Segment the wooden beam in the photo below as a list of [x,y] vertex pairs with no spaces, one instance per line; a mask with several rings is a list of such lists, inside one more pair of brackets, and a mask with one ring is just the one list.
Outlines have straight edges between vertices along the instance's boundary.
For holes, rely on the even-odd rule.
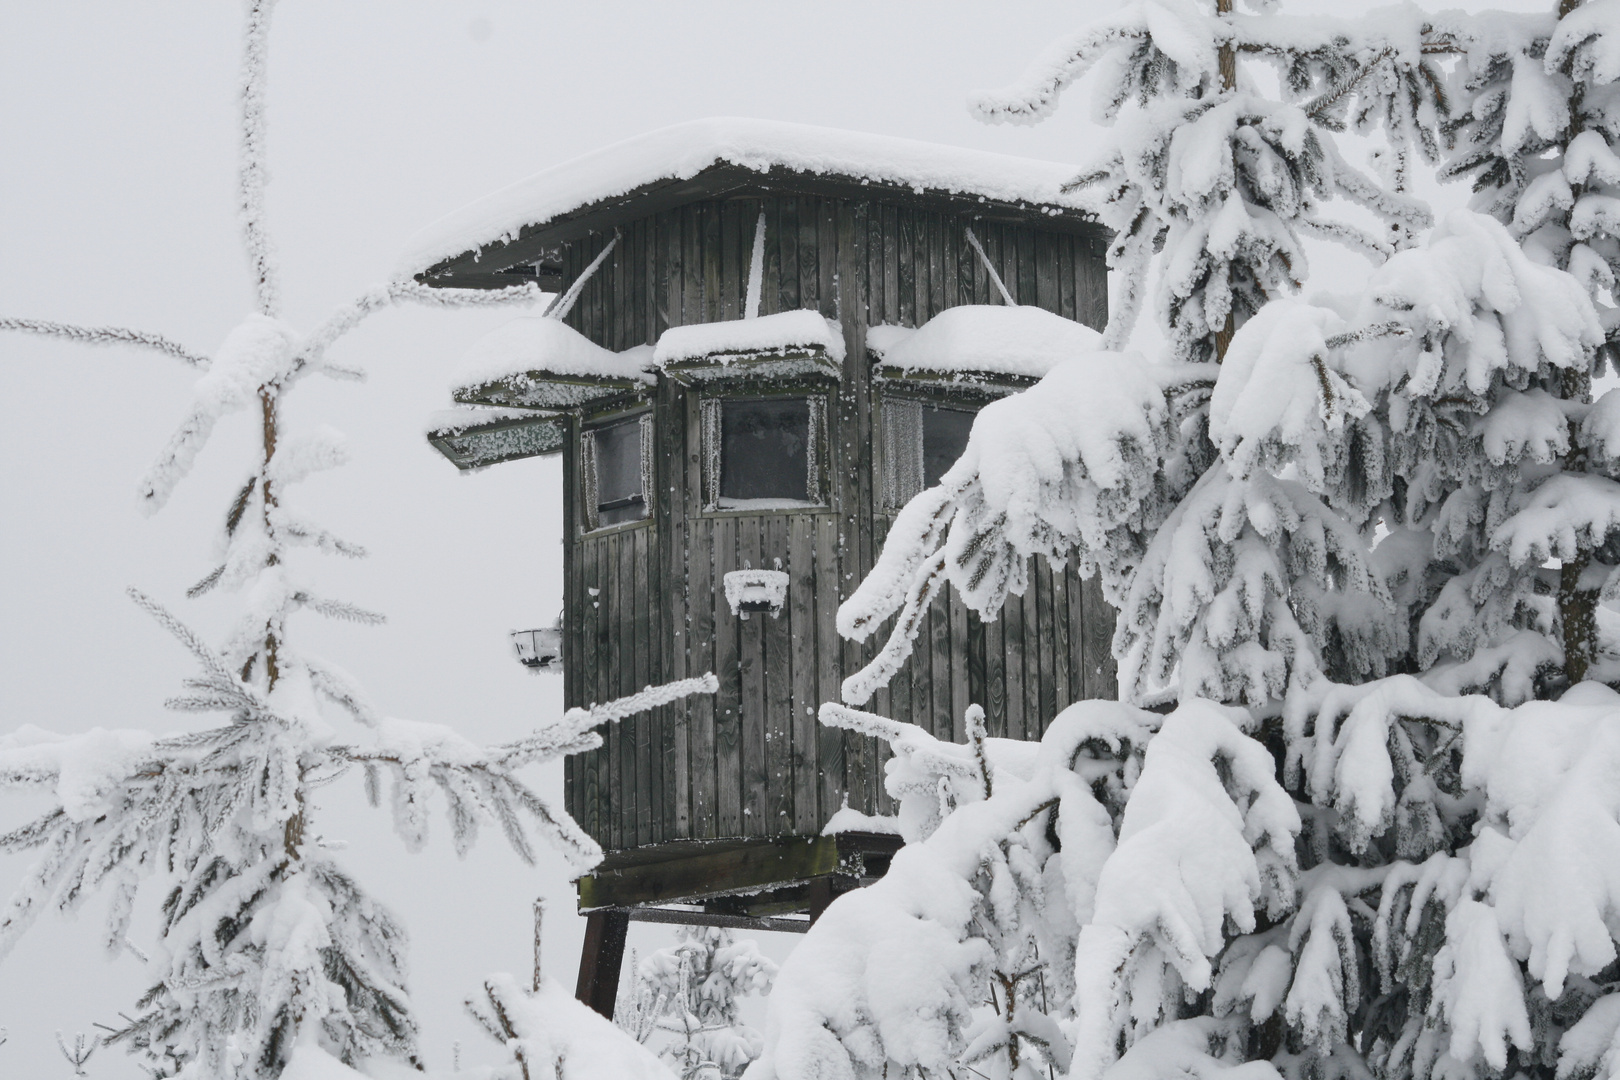
[[707,843],[688,841],[614,853],[594,873],[578,879],[580,912],[709,900],[734,894],[749,894],[801,885],[830,874],[856,882],[881,876],[901,842],[899,837],[880,834],[851,833],[828,837],[780,837]]
[[620,910],[593,911],[588,916],[576,994],[576,998],[609,1020],[613,1017],[629,920],[628,914]]
[[806,933],[811,924],[809,919],[800,917],[761,917],[725,914],[696,909],[643,907],[628,909],[626,913],[632,921],[666,924],[712,926],[725,928],[792,933]]

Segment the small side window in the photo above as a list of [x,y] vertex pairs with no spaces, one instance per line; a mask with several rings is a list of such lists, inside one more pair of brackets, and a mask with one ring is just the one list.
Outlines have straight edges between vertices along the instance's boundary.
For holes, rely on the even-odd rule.
[[647,494],[652,486],[650,479],[652,416],[647,414],[585,430],[581,442],[581,451],[585,510],[589,530],[645,519],[649,513]]
[[885,498],[889,508],[900,508],[923,489],[937,484],[965,450],[975,414],[972,410],[937,405],[923,401],[885,398],[882,417],[885,461]]
[[715,398],[704,401],[704,433],[707,462],[707,506],[718,509],[780,509],[821,503],[820,445],[825,401],[818,396],[749,399]]

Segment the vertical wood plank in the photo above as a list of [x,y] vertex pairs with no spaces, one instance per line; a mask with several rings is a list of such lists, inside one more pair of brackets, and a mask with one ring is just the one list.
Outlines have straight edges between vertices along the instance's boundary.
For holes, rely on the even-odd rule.
[[837,283],[840,270],[840,252],[837,222],[838,206],[833,199],[818,200],[817,230],[818,306],[824,317],[838,319],[839,292]]
[[930,617],[931,686],[932,692],[933,729],[937,738],[950,741],[955,720],[951,698],[951,632],[949,587],[936,596],[931,606]]
[[[840,432],[843,452],[841,519],[843,564],[839,588],[839,601],[846,600],[871,567],[872,506],[869,368],[865,352],[865,335],[868,313],[860,298],[867,294],[869,216],[866,203],[838,202],[834,219],[839,313],[846,346],[844,375],[839,391]],[[877,749],[871,736],[852,736],[846,745],[845,768],[850,804],[869,814],[877,809],[876,782]],[[844,649],[844,671],[853,671],[869,659],[874,646],[848,642]]]
[[[663,797],[660,711],[650,711],[640,715],[636,734],[637,785],[641,792],[636,827],[637,842],[644,845],[658,842],[662,817]],[[652,633],[651,570],[652,554],[649,549],[650,527],[639,527],[632,530],[628,547],[631,553],[635,600],[633,680],[630,689],[632,693],[653,683],[651,658],[657,642]]]
[[1053,638],[1050,647],[1053,664],[1055,703],[1054,717],[1075,700],[1070,687],[1070,648],[1068,586],[1074,562],[1072,558],[1062,570],[1053,570],[1052,577]]
[[885,278],[887,283],[890,272],[887,254],[892,243],[895,251],[893,277],[897,293],[891,298],[887,297],[895,306],[886,308],[884,321],[893,321],[905,326],[916,326],[920,324],[918,316],[916,269],[917,242],[916,213],[908,208],[886,207],[884,216],[885,228]]
[[996,618],[983,624],[986,686],[985,708],[988,732],[997,737],[1010,737],[1007,719],[1006,696],[1005,624],[1001,613],[992,613]]
[[[902,319],[899,304],[899,232],[897,208],[893,206],[877,206],[871,211],[871,221],[879,227],[870,234],[875,256],[880,260],[883,302],[881,312],[871,312],[868,316],[869,325],[881,321],[885,323],[898,323]],[[877,245],[881,238],[881,248]]]
[[956,253],[957,277],[957,304],[973,304],[984,303],[977,285],[978,278],[983,272],[976,254],[967,240],[967,230],[973,227],[972,221],[965,217],[953,220],[950,242]]
[[779,266],[777,310],[784,311],[798,310],[800,306],[799,284],[800,276],[798,199],[792,195],[780,197],[777,201],[778,211],[778,230]]
[[820,310],[820,277],[819,264],[820,208],[817,200],[810,196],[797,197],[798,224],[798,242],[799,270],[797,284],[799,292],[799,308]]
[[1005,708],[1007,720],[1006,734],[1008,738],[1021,739],[1027,738],[1025,710],[1026,706],[1026,689],[1024,681],[1024,653],[1025,643],[1024,608],[1021,596],[1009,595],[1003,607],[1000,620],[1003,626],[1005,657],[1004,675],[1006,692]]
[[1083,582],[1083,608],[1087,697],[1118,700],[1117,666],[1110,648],[1117,614],[1103,597],[1100,580],[1096,575]]
[[703,306],[703,276],[704,272],[702,234],[703,221],[700,212],[701,204],[690,204],[681,208],[681,231],[682,286],[683,294],[680,324],[687,325],[704,321]]
[[1009,230],[1016,251],[1017,271],[1021,290],[1014,294],[1025,304],[1039,304],[1039,286],[1036,264],[1034,236],[1031,230],[1021,225]]
[[1036,738],[1044,732],[1056,713],[1055,647],[1056,643],[1053,586],[1051,568],[1044,557],[1036,558],[1034,571],[1038,645],[1032,652],[1036,661],[1031,671],[1037,676],[1039,691],[1036,725],[1031,732],[1031,738]]
[[[721,836],[718,820],[717,695],[702,694],[692,697],[689,715],[692,805],[691,810],[693,837],[711,839]],[[690,579],[689,670],[695,674],[713,672],[720,678],[715,652],[713,552],[713,519],[696,517],[690,523],[691,545],[688,560]],[[690,395],[688,414],[689,420],[695,411],[695,395]]]
[[1033,254],[1037,304],[1048,311],[1059,313],[1061,306],[1058,282],[1057,238],[1050,233],[1039,231],[1033,234]]
[[952,742],[966,742],[965,711],[970,702],[969,693],[969,648],[966,606],[954,589],[947,588],[947,601],[949,608],[949,638],[951,734]]
[[[754,614],[737,622],[740,694],[740,721],[742,823],[743,835],[758,836],[765,834],[768,819],[765,794],[767,780],[765,742],[769,719],[765,716],[764,641],[764,623],[769,616]],[[762,568],[763,517],[736,517],[738,564],[740,568]]]
[[1059,238],[1058,251],[1059,264],[1058,275],[1059,297],[1059,314],[1072,320],[1077,320],[1075,259],[1077,242],[1075,237],[1067,234]]
[[737,557],[737,520],[731,517],[714,518],[714,578],[711,598],[715,646],[715,672],[721,685],[716,698],[716,746],[717,768],[716,794],[718,835],[726,837],[744,836],[742,817],[742,693],[737,619],[731,613],[720,586],[726,573],[739,568]]
[[[780,305],[780,285],[782,274],[782,262],[781,241],[783,232],[780,214],[780,199],[769,198],[762,201],[763,211],[765,215],[764,260],[761,283],[760,314],[771,314],[783,310]],[[758,216],[757,212],[755,218],[757,224]]]
[[[820,702],[841,701],[842,659],[836,625],[836,615],[840,594],[839,518],[831,513],[815,516],[816,625],[818,696]],[[845,778],[845,732],[818,723],[816,767],[819,793],[818,823],[824,823],[840,806],[847,789]]]
[[927,229],[928,300],[926,307],[921,309],[925,321],[933,318],[953,302],[947,299],[947,291],[954,294],[956,277],[954,262],[947,247],[947,238],[942,216],[935,211],[926,215]]
[[816,668],[816,581],[814,555],[816,517],[809,515],[794,515],[791,519],[787,569],[791,580],[787,615],[791,637],[791,758],[790,779],[793,790],[793,833],[815,836],[823,822],[818,809],[818,781],[815,770],[817,737],[818,679]]
[[[615,655],[610,661],[613,683],[608,696],[613,698],[633,691],[635,642],[634,633],[634,586],[633,543],[629,532],[619,531],[609,534],[615,575],[609,579],[609,608],[613,625],[613,648]],[[647,790],[640,784],[641,772],[637,754],[644,713],[618,722],[622,785],[618,790],[621,797],[622,847],[637,846],[637,827]]]
[[702,286],[703,304],[701,321],[706,322],[726,319],[723,309],[724,249],[720,204],[711,200],[701,203],[702,239]]
[[[699,673],[690,671],[690,598],[687,560],[690,544],[684,500],[678,496],[685,475],[684,444],[685,391],[672,381],[663,379],[657,393],[663,406],[654,434],[660,451],[656,473],[659,521],[668,523],[659,533],[664,582],[662,594],[670,610],[661,630],[666,644],[664,678],[675,680]],[[692,703],[689,699],[667,707],[666,779],[667,839],[691,837],[691,765],[690,722]]]
[[741,294],[746,282],[747,269],[744,260],[742,232],[743,204],[736,200],[726,200],[720,204],[721,238],[721,281],[719,319],[732,320],[741,318]]
[[[764,660],[765,701],[763,714],[765,737],[765,831],[769,834],[784,834],[793,830],[793,798],[792,737],[793,730],[792,693],[793,678],[791,648],[792,611],[785,609],[775,617],[765,614],[755,616],[762,624],[765,639]],[[764,567],[789,572],[791,578],[789,540],[789,517],[774,513],[767,521],[762,557]]]
[[1108,287],[1102,241],[1092,240],[1079,246],[1077,253],[1077,305],[1079,321],[1100,331],[1106,328],[1108,317]]
[[1067,594],[1068,618],[1070,632],[1068,656],[1071,692],[1075,700],[1089,698],[1086,673],[1085,641],[1086,629],[1083,614],[1083,583],[1079,578],[1072,564],[1067,572],[1068,582]]
[[986,668],[985,625],[975,612],[969,610],[966,614],[966,655],[967,693],[969,703],[976,703],[985,708],[988,716],[988,690]]

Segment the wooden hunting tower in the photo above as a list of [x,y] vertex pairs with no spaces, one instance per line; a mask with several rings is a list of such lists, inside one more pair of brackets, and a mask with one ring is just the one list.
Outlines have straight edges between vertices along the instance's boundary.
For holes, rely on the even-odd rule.
[[[610,1011],[626,918],[802,930],[836,892],[882,873],[899,837],[874,833],[821,834],[842,805],[869,814],[893,813],[881,781],[885,750],[872,738],[818,726],[815,712],[876,649],[837,636],[835,611],[872,567],[895,511],[958,457],[977,407],[1033,384],[1055,361],[1088,347],[1106,318],[1105,234],[1061,188],[1072,172],[1062,165],[795,125],[725,120],[680,125],[620,144],[526,180],[434,226],[416,241],[409,269],[430,287],[493,288],[535,279],[563,293],[549,313],[516,319],[473,346],[453,396],[462,407],[442,419],[429,438],[460,469],[553,452],[563,457],[565,582],[560,664],[568,706],[608,700],[666,680],[715,671],[722,689],[609,727],[603,748],[567,761],[566,808],[611,854],[579,887],[580,908],[592,914],[580,994]],[[992,735],[1032,739],[1071,700],[1116,695],[1111,612],[1093,583],[1041,563],[996,621],[983,622],[947,591],[935,601],[915,654],[870,708],[960,742],[967,704],[983,704]]]

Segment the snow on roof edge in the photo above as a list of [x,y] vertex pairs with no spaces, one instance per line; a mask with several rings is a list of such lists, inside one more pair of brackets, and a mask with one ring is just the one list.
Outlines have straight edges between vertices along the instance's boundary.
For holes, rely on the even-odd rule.
[[443,217],[412,236],[396,264],[396,278],[410,278],[447,258],[515,236],[524,226],[543,224],[577,209],[662,180],[685,180],[722,161],[761,172],[777,167],[803,172],[848,176],[911,188],[980,196],[1001,201],[1087,210],[1090,204],[1082,193],[1063,193],[1062,188],[1077,172],[1073,165],[902,138],[793,123],[742,118],[710,118],[673,125],[614,143],[520,180]]

